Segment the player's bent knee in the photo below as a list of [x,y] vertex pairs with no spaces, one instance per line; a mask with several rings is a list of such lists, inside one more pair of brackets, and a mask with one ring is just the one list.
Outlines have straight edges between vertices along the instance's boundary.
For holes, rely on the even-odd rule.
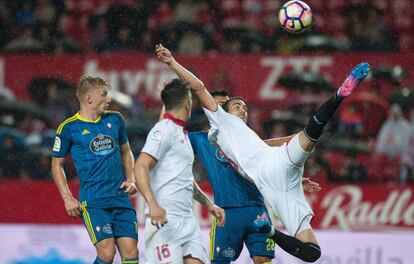
[[302,259],[303,261],[312,263],[317,261],[321,256],[321,250],[319,246],[315,244],[311,243],[305,243],[308,245],[308,249],[305,255]]
[[122,253],[122,257],[125,258],[134,258],[138,257],[139,252],[137,248],[135,247],[131,247],[133,248],[124,249]]
[[103,251],[98,253],[98,257],[102,260],[103,260],[109,263],[112,263],[115,256],[115,252],[109,252]]

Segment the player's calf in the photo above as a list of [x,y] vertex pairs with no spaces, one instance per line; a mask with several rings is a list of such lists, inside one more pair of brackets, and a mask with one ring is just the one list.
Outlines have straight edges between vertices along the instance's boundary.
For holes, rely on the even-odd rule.
[[267,215],[263,214],[258,216],[256,220],[254,221],[254,225],[257,231],[266,234],[273,239],[275,243],[288,253],[306,262],[315,262],[320,258],[321,254],[321,250],[318,244],[311,243],[305,243],[301,241],[294,237],[285,234],[281,232],[276,229],[271,225]]
[[365,62],[354,67],[348,75],[346,79],[339,89],[335,95],[322,105],[310,119],[307,125],[304,129],[305,134],[311,141],[316,142],[318,141],[322,133],[324,127],[332,116],[340,104],[343,99],[351,94],[354,89],[366,78],[368,74],[370,69],[370,65]]

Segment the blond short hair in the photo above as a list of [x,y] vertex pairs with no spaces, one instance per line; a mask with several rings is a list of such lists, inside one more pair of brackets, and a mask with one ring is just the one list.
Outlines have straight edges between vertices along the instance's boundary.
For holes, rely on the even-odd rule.
[[76,95],[80,102],[83,98],[86,93],[92,89],[95,89],[101,87],[105,87],[110,88],[110,85],[108,81],[107,81],[103,78],[98,76],[94,76],[86,75],[87,76],[82,76],[77,86],[76,91]]

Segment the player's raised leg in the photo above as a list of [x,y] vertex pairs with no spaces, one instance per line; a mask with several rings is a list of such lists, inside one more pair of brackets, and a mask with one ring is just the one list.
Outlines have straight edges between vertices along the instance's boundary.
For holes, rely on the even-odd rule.
[[299,133],[299,143],[303,150],[308,151],[312,151],[316,142],[318,141],[323,131],[324,127],[328,122],[344,98],[348,97],[359,85],[367,76],[369,72],[370,67],[369,63],[364,62],[357,65],[351,70],[346,79],[340,87],[334,96],[329,99],[322,105],[310,119],[307,125],[301,133]]
[[[303,166],[309,154],[309,152],[313,150],[314,146],[319,139],[322,133],[324,127],[332,116],[344,98],[350,95],[355,88],[365,79],[369,72],[370,67],[369,64],[364,62],[354,67],[335,95],[322,105],[310,119],[308,125],[288,143],[287,150],[289,153],[289,157],[294,164],[298,166]],[[267,234],[283,249],[290,254],[299,258],[307,262],[315,262],[321,255],[321,251],[314,233],[310,225],[310,219],[305,219],[298,228],[300,231],[292,236],[287,235],[273,228],[270,223],[266,215],[262,215],[257,218],[255,225],[258,231]],[[303,151],[298,151],[299,146]]]

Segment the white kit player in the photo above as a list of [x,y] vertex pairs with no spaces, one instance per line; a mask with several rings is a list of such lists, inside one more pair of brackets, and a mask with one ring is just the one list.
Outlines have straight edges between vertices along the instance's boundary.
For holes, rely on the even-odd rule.
[[[323,104],[310,119],[304,130],[297,134],[288,142],[279,147],[271,147],[258,137],[256,133],[247,126],[247,106],[241,97],[230,98],[222,107],[218,106],[202,82],[173,58],[169,50],[160,45],[156,47],[158,59],[165,63],[183,80],[188,82],[193,92],[198,98],[207,116],[211,126],[209,134],[209,139],[213,144],[217,144],[240,174],[254,182],[261,193],[276,213],[288,231],[290,236],[272,228],[267,220],[259,216],[256,225],[259,231],[268,233],[279,246],[289,253],[307,262],[314,262],[321,257],[321,251],[314,233],[310,224],[314,214],[306,200],[301,182],[304,164],[320,137],[324,127],[343,99],[349,95],[365,78],[368,74],[370,66],[366,63],[362,63],[354,67],[336,94]],[[232,109],[232,114],[228,113],[223,109]]]
[[211,214],[215,216],[220,226],[224,225],[224,210],[214,205],[195,183],[192,171],[194,156],[185,126],[190,114],[192,102],[190,89],[187,83],[177,78],[166,84],[161,93],[161,97],[166,110],[163,120],[159,122],[152,128],[147,137],[146,142],[136,162],[135,173],[139,190],[147,202],[145,229],[145,263],[184,263],[189,264],[208,263],[207,255],[197,218],[193,215],[192,204],[193,198],[206,206]]

